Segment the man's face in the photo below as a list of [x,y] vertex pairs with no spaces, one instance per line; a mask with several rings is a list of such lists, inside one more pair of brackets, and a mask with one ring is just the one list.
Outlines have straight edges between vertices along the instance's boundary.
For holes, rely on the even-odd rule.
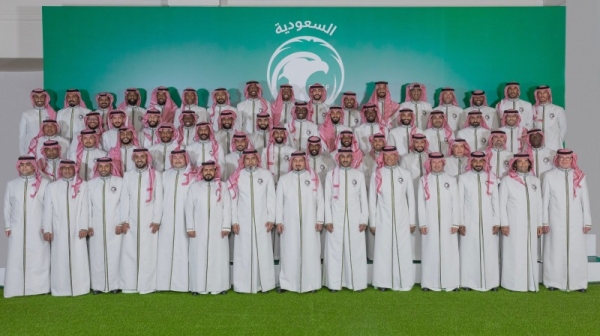
[[83,135],[82,138],[82,144],[83,144],[85,148],[92,148],[96,146],[97,139],[95,135]]
[[418,152],[423,152],[425,148],[426,143],[425,139],[413,139],[413,143],[414,149]]
[[320,101],[322,97],[323,92],[323,88],[314,88],[310,90],[311,97],[313,101]]
[[411,100],[416,101],[420,101],[420,100],[422,93],[422,89],[420,88],[412,88],[410,91]]
[[143,152],[141,153],[134,153],[133,158],[135,164],[138,169],[142,169],[146,167],[147,163],[147,153]]
[[475,95],[474,97],[473,95],[473,100],[474,106],[480,107],[481,106],[484,104],[485,98],[483,95]]
[[377,115],[377,111],[373,108],[367,108],[364,113],[366,118],[367,122],[371,123],[375,122]]
[[300,171],[304,170],[306,166],[305,159],[305,158],[301,156],[296,156],[298,157],[293,157],[292,162],[292,166],[295,171]]
[[181,153],[179,154],[173,154],[172,157],[172,165],[173,167],[178,169],[183,168],[187,165],[187,161],[185,156],[186,155]]
[[47,158],[51,160],[57,159],[59,156],[59,147],[45,147],[44,150],[44,152]]
[[281,144],[284,142],[285,136],[285,132],[286,131],[277,129],[273,132],[273,136],[276,142],[276,143]]
[[445,118],[443,114],[435,114],[431,116],[432,124],[434,128],[441,128],[443,125]]
[[444,169],[444,164],[443,160],[439,159],[437,159],[431,161],[431,168],[433,172],[438,173],[442,172]]
[[378,98],[382,99],[386,97],[387,93],[387,85],[385,84],[377,84],[376,90]]
[[312,156],[316,156],[319,154],[321,147],[321,145],[317,143],[309,143],[308,146],[308,150]]
[[342,111],[339,109],[334,109],[330,110],[330,118],[333,123],[334,124],[338,124],[340,120],[342,115]]
[[99,117],[94,115],[95,116],[91,116],[87,117],[87,121],[86,124],[87,128],[94,130],[98,128],[99,124]]
[[537,97],[540,102],[541,103],[543,104],[548,102],[550,97],[549,91],[545,89],[541,90],[540,89],[537,93]]
[[258,166],[258,158],[256,154],[247,154],[249,155],[245,155],[244,162],[244,166],[247,168],[254,168]]
[[152,114],[148,116],[148,124],[150,128],[154,128],[158,126],[160,122],[161,116],[157,114]]
[[226,91],[222,90],[218,90],[220,91],[216,91],[214,96],[216,101],[217,101],[217,104],[225,104],[227,97]]
[[209,139],[209,135],[210,131],[208,126],[207,125],[203,125],[203,126],[198,127],[197,133],[199,137],[200,140],[205,141]]
[[208,182],[212,181],[214,178],[216,174],[216,167],[213,165],[209,165],[207,166],[203,166],[201,171],[202,173],[203,179]]
[[34,168],[33,164],[30,162],[26,161],[20,163],[18,168],[20,176],[29,176],[33,174],[35,169]]
[[349,134],[343,134],[340,140],[343,147],[350,147],[352,143],[353,137],[353,135]]
[[128,91],[126,97],[128,104],[133,106],[136,105],[139,99],[139,96],[137,92],[133,91]]
[[402,125],[407,125],[405,126],[411,125],[413,118],[413,113],[407,112],[404,112],[400,113],[400,118]]
[[484,158],[473,158],[471,162],[471,168],[476,171],[478,172],[482,171],[485,165],[486,161]]
[[564,169],[568,169],[572,167],[573,157],[570,153],[569,155],[559,155],[557,159],[558,165],[560,168]]
[[182,120],[185,127],[192,127],[195,123],[195,119],[194,115],[190,114],[185,114],[182,116]]
[[62,166],[60,169],[61,176],[67,179],[68,179],[72,178],[75,174],[75,169],[74,165],[64,165],[66,166]]
[[373,140],[371,144],[374,150],[377,152],[381,151],[385,145],[385,143],[384,139],[380,138],[373,138]]
[[113,126],[113,127],[118,128],[120,128],[124,123],[125,117],[123,114],[119,113],[115,114],[113,114],[110,119]]
[[452,149],[453,154],[458,157],[462,157],[464,156],[465,148],[463,143],[458,142],[453,144]]
[[281,93],[283,101],[288,101],[291,99],[292,95],[292,88],[286,87],[285,87],[282,89],[282,93]]
[[505,143],[505,139],[504,136],[500,135],[496,135],[492,136],[492,143],[494,148],[500,149],[504,148]]
[[258,93],[259,89],[257,84],[255,83],[251,83],[253,84],[249,84],[248,88],[248,92],[249,96],[253,98],[257,98],[258,97]]
[[233,122],[233,118],[229,116],[226,116],[221,118],[221,128],[224,129],[231,129]]
[[128,131],[121,131],[119,132],[119,136],[121,144],[125,145],[129,145],[132,141],[133,137],[133,132],[130,130],[126,130]]
[[267,130],[269,126],[269,119],[267,118],[258,118],[257,121],[258,127],[262,130]]
[[526,158],[521,158],[516,160],[516,167],[517,171],[521,173],[525,173],[529,171],[530,163],[528,159]]
[[100,162],[102,163],[98,163],[97,170],[101,177],[107,177],[111,175],[112,169],[112,164],[107,162]]
[[352,162],[352,153],[340,153],[338,159],[340,166],[345,167],[350,167],[350,166]]
[[515,85],[510,85],[509,87],[508,85],[507,91],[508,97],[511,99],[516,99],[519,97],[520,93],[519,86]]
[[247,142],[246,138],[234,138],[233,141],[237,151],[241,152],[247,148]]
[[171,141],[173,137],[173,129],[169,128],[162,128],[160,129],[159,130],[159,136],[161,140],[161,142],[166,143],[172,142]]
[[196,93],[192,91],[185,91],[184,98],[187,105],[190,105],[195,104],[196,97]]
[[98,105],[100,108],[101,109],[106,109],[109,107],[110,103],[110,98],[107,96],[100,96],[98,99]]
[[66,97],[67,99],[67,101],[70,107],[74,107],[79,105],[80,103],[80,99],[77,93],[67,93]]
[[345,98],[344,96],[343,102],[346,109],[351,109],[355,107],[356,105],[356,100],[354,96],[346,96]]
[[156,99],[157,97],[157,103],[162,106],[164,106],[166,102],[167,96],[167,91],[165,90],[159,90],[158,89]]
[[447,105],[452,103],[454,99],[454,93],[451,91],[446,91],[442,93],[442,100],[443,104]]
[[518,121],[518,118],[516,114],[512,113],[507,115],[506,116],[506,124],[511,127],[516,125]]
[[33,94],[33,99],[35,106],[40,108],[45,106],[46,94],[44,93],[37,93]]
[[397,165],[398,161],[398,155],[395,153],[383,153],[383,159],[386,166],[393,166]]
[[529,136],[529,140],[531,144],[534,148],[538,148],[542,146],[543,140],[543,136],[539,133],[534,133],[530,135]]
[[43,133],[45,136],[50,137],[54,136],[58,133],[57,131],[57,127],[55,123],[44,123],[43,126]]
[[472,127],[476,128],[480,126],[481,124],[481,115],[470,115],[469,118],[469,125]]
[[300,120],[304,120],[306,118],[308,111],[306,107],[297,107],[295,111],[296,113],[296,118]]

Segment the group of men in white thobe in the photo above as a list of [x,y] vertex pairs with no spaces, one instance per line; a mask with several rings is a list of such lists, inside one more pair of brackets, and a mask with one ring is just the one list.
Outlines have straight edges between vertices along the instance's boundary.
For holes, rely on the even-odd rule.
[[[20,126],[18,177],[7,185],[5,200],[5,228],[10,241],[4,296],[44,294],[79,295],[87,293],[172,291],[219,294],[231,289],[243,293],[276,291],[313,292],[324,286],[333,292],[346,288],[360,292],[367,287],[367,259],[373,260],[372,285],[382,290],[410,290],[415,282],[413,260],[421,260],[421,287],[425,290],[494,290],[500,286],[517,291],[538,290],[538,258],[544,260],[544,282],[549,289],[586,291],[587,279],[584,236],[591,228],[586,176],[578,167],[575,153],[562,149],[566,132],[565,110],[553,104],[549,86],[538,86],[534,105],[520,99],[519,83],[506,83],[504,98],[492,109],[483,91],[473,91],[468,109],[459,108],[453,88],[442,88],[437,108],[428,103],[425,84],[413,83],[406,86],[406,102],[393,102],[387,82],[376,82],[371,98],[360,109],[355,92],[344,92],[340,107],[327,104],[327,88],[319,83],[309,86],[309,102],[296,101],[292,86],[282,84],[275,102],[265,101],[260,83],[250,80],[244,90],[245,100],[233,107],[227,90],[221,87],[212,93],[213,104],[207,109],[199,106],[197,92],[190,88],[183,90],[181,107],[175,104],[167,87],[153,89],[148,109],[143,108],[139,89],[126,89],[123,103],[113,110],[114,97],[106,92],[96,95],[97,111],[88,110],[78,90],[67,90],[63,109],[55,112],[45,89],[31,91],[32,110],[24,112]],[[545,235],[542,254],[538,250],[539,236]],[[281,263],[277,279],[273,259]]]

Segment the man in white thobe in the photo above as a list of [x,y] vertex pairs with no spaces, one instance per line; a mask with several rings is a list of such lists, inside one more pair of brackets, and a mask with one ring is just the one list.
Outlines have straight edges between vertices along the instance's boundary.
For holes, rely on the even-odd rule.
[[262,113],[266,113],[271,114],[271,108],[270,103],[265,100],[262,96],[263,92],[261,85],[256,81],[247,81],[244,91],[245,100],[241,102],[237,105],[238,115],[241,119],[242,127],[242,131],[250,135],[255,132],[257,114]]
[[506,110],[517,110],[520,116],[521,125],[527,129],[534,127],[533,112],[531,103],[520,99],[521,92],[520,89],[520,84],[516,82],[509,82],[505,84],[504,93],[504,97],[496,106],[496,110],[501,121]]
[[99,137],[95,131],[86,129],[81,131],[77,138],[77,144],[75,148],[71,149],[71,153],[69,157],[72,161],[75,161],[78,167],[78,173],[81,179],[85,181],[91,180],[94,173],[94,165],[97,158],[104,157],[108,154],[99,148]]
[[280,287],[277,292],[291,291],[301,293],[314,292],[322,287],[321,268],[321,251],[320,232],[323,228],[324,216],[324,206],[323,189],[318,176],[307,164],[307,157],[305,152],[295,151],[292,155],[289,172],[281,177],[277,185],[276,196],[276,228],[281,240],[281,252],[279,280]]
[[567,124],[565,110],[561,107],[552,103],[552,96],[550,87],[546,85],[542,85],[537,87],[534,94],[535,96],[536,102],[533,108],[534,127],[541,129],[545,137],[545,145],[552,150],[557,150],[564,147],[564,143],[566,138]]
[[390,289],[397,291],[407,291],[411,289],[415,281],[413,265],[411,237],[416,227],[416,202],[412,180],[411,173],[399,166],[400,156],[394,146],[385,146],[379,156],[378,161],[383,163],[372,176],[369,189],[369,221],[370,231],[375,234],[375,245],[373,265],[373,286],[383,291]]
[[496,291],[500,281],[499,268],[499,240],[498,235],[500,228],[499,205],[498,188],[495,180],[490,171],[485,152],[476,151],[471,154],[468,171],[459,176],[458,185],[458,193],[461,206],[461,215],[459,231],[460,235],[460,267],[461,287],[465,290],[489,291],[488,290]]
[[69,151],[70,146],[70,142],[66,139],[58,135],[60,130],[58,123],[55,120],[49,119],[42,121],[42,125],[40,129],[38,134],[32,139],[29,145],[28,154],[33,155],[37,158],[39,158],[42,156],[42,152],[43,142],[51,140],[57,141],[61,149],[61,158],[67,158]]
[[529,154],[525,153],[515,154],[509,165],[510,169],[508,175],[501,179],[499,192],[500,198],[500,221],[502,233],[502,254],[501,261],[502,265],[501,282],[502,287],[512,291],[539,291],[539,275],[537,239],[542,233],[542,217],[543,209],[541,184],[538,178],[530,174],[532,164]]
[[270,137],[273,126],[273,121],[272,116],[265,112],[262,112],[256,115],[256,120],[255,131],[249,135],[250,140],[254,147],[261,156],[265,148],[269,145],[270,141]]
[[91,112],[91,110],[87,109],[85,104],[82,99],[80,91],[76,89],[71,89],[66,91],[64,103],[64,108],[58,111],[56,121],[58,122],[60,129],[60,135],[70,142],[79,132],[85,128],[84,122],[84,118],[87,113]]
[[156,291],[156,278],[158,232],[162,215],[163,207],[162,175],[152,167],[152,158],[147,149],[139,148],[133,150],[132,158],[135,163],[135,169],[125,172],[123,179],[123,186],[121,190],[120,215],[122,219],[122,241],[121,264],[121,283],[120,287],[124,293],[135,293],[146,294]]
[[463,139],[457,138],[450,141],[448,148],[448,156],[445,161],[444,171],[449,175],[458,178],[459,175],[465,172],[468,168],[468,161],[471,150],[468,143]]
[[89,224],[89,203],[87,182],[81,180],[76,174],[75,161],[62,160],[59,167],[58,180],[47,185],[44,201],[43,231],[45,240],[51,243],[51,292],[53,296],[75,296],[87,294],[90,290],[90,273],[88,257],[88,249],[86,240]]
[[506,143],[507,138],[505,132],[500,130],[493,130],[490,134],[488,141],[488,148],[486,149],[486,153],[489,159],[489,163],[491,167],[491,171],[495,179],[499,182],[501,178],[505,176],[509,169],[509,163],[513,156],[513,153],[507,150]]
[[336,292],[345,287],[354,291],[363,291],[367,286],[367,273],[366,240],[364,232],[366,230],[369,216],[368,209],[368,200],[364,175],[361,171],[356,169],[359,163],[353,156],[352,150],[341,148],[336,156],[338,166],[329,172],[326,177],[325,188],[325,226],[326,232],[323,271],[323,284],[332,292]]
[[327,90],[321,83],[316,83],[309,86],[309,90],[308,94],[310,99],[309,98],[308,109],[313,112],[308,114],[307,119],[313,123],[319,125],[323,123],[325,119],[325,114],[329,109],[329,105],[326,103],[327,99]]
[[186,229],[189,240],[189,289],[194,295],[201,294],[225,294],[230,288],[229,241],[228,236],[231,230],[231,216],[236,209],[232,207],[231,197],[227,189],[227,183],[220,178],[220,168],[213,160],[200,164],[200,181],[193,183],[189,188],[185,206]]
[[230,145],[230,153],[225,156],[225,164],[222,173],[223,179],[228,178],[237,170],[239,166],[239,162],[244,150],[253,148],[248,137],[245,133],[236,131],[232,138],[232,141]]
[[41,176],[51,182],[56,181],[58,174],[58,168],[60,163],[61,157],[60,159],[61,150],[60,146],[58,142],[54,140],[49,140],[44,142],[42,149],[42,157],[37,158],[37,166],[40,171]]
[[224,164],[225,160],[223,148],[220,145],[216,139],[211,126],[209,122],[201,122],[196,125],[195,131],[194,142],[190,144],[185,148],[191,160],[190,164],[199,167],[203,162],[212,161],[210,160],[217,162],[220,166]]
[[285,127],[278,126],[273,128],[270,142],[262,153],[261,158],[262,168],[269,170],[273,175],[274,182],[276,186],[280,177],[288,172],[288,168],[292,153],[296,150],[287,144],[288,142],[288,133]]
[[441,90],[439,97],[439,101],[440,105],[434,108],[434,110],[438,110],[444,112],[445,117],[448,124],[452,130],[455,135],[463,126],[461,123],[465,118],[463,116],[463,109],[459,106],[456,98],[454,89],[447,87]]
[[460,218],[460,203],[458,197],[458,191],[456,179],[444,172],[444,156],[440,153],[430,153],[428,161],[425,165],[427,172],[421,179],[418,189],[417,197],[419,224],[421,235],[422,250],[421,275],[421,286],[423,291],[458,291],[460,284],[459,251],[457,232],[459,228]]
[[172,167],[168,157],[170,152],[179,148],[178,139],[178,133],[172,124],[162,123],[158,128],[158,135],[160,139],[160,143],[154,145],[147,149],[152,156],[154,167],[158,172],[163,172]]
[[288,84],[282,84],[279,88],[279,92],[275,100],[271,104],[272,115],[273,121],[273,126],[280,126],[284,125],[290,121],[291,117],[291,110],[293,107],[296,100],[294,96],[294,92],[292,86]]
[[[110,111],[114,109],[114,97],[111,93],[107,92],[100,92],[95,96],[95,100],[97,104],[97,109],[93,112],[99,114],[101,124],[100,125],[100,129],[106,126],[106,120]],[[86,118],[84,118],[85,125],[83,129],[89,128],[87,125]]]
[[499,116],[496,110],[488,105],[487,99],[485,91],[481,90],[475,90],[471,92],[470,103],[470,107],[465,108],[463,112],[463,117],[467,116],[469,112],[474,111],[480,111],[487,124],[492,130],[496,129],[500,127],[500,121]]
[[102,148],[107,152],[117,145],[117,143],[119,140],[119,130],[124,127],[128,127],[129,121],[125,112],[118,110],[111,110],[107,116],[108,130],[102,134]]
[[343,115],[344,125],[354,130],[361,122],[361,112],[358,106],[359,104],[357,98],[356,93],[349,91],[342,93],[342,102],[344,117]]
[[482,151],[486,149],[489,136],[491,131],[485,120],[481,111],[476,110],[468,112],[463,128],[456,133],[456,137],[459,138],[465,139],[472,151]]
[[454,139],[454,133],[447,122],[444,112],[439,110],[434,110],[429,113],[429,119],[426,128],[423,133],[427,138],[429,143],[429,150],[433,152],[447,153],[449,142]]
[[128,171],[135,169],[135,165],[134,163],[132,154],[135,149],[140,148],[138,142],[136,134],[132,127],[118,129],[119,131],[118,135],[119,137],[117,145],[108,152],[108,156],[112,158],[116,162],[119,167],[122,174]]
[[427,95],[426,86],[421,83],[411,83],[406,86],[405,95],[405,101],[401,103],[400,108],[407,108],[413,110],[415,117],[415,125],[419,128],[423,130],[427,127],[427,122],[429,117],[429,113],[433,110],[432,106],[427,100]]
[[323,152],[322,140],[318,136],[313,136],[308,139],[307,143],[308,159],[308,164],[312,170],[317,172],[322,185],[324,186],[324,184],[327,172],[335,167],[335,163],[331,157],[327,154]]
[[534,171],[536,176],[543,182],[544,178],[544,173],[554,168],[555,167],[554,160],[556,153],[557,152],[545,146],[545,136],[541,130],[536,128],[533,128],[528,131],[526,136],[523,137],[523,151],[528,152],[533,160]]
[[42,177],[36,166],[35,157],[27,155],[19,157],[17,164],[18,177],[9,181],[5,189],[4,208],[5,233],[8,241],[8,249],[5,272],[3,293],[5,298],[33,295],[45,294],[50,291],[50,244],[43,239],[42,229],[44,197],[48,181]]
[[508,109],[504,111],[503,118],[501,119],[501,123],[502,127],[498,130],[504,131],[507,139],[506,144],[507,150],[513,153],[517,153],[521,152],[522,148],[522,144],[521,142],[522,136],[527,134],[527,128],[522,127],[521,118],[517,110]]
[[198,105],[198,96],[196,90],[192,88],[187,88],[183,90],[182,103],[181,107],[176,110],[174,120],[174,126],[179,129],[181,125],[181,116],[184,111],[192,111],[196,116],[196,122],[209,122],[209,116],[207,110],[203,107]]
[[239,293],[248,293],[267,292],[275,288],[275,278],[271,231],[274,227],[275,217],[275,211],[274,206],[276,199],[274,184],[271,172],[260,167],[260,160],[256,151],[252,149],[244,151],[241,159],[243,163],[229,178],[229,189],[232,195],[233,210],[237,210],[232,213],[232,231],[236,235],[233,254],[233,289]]
[[342,108],[338,106],[331,106],[325,116],[325,120],[319,127],[319,136],[327,146],[327,151],[332,151],[336,149],[336,141],[339,134],[343,131],[353,131],[350,127],[344,125],[344,116]]
[[419,133],[420,135],[423,131],[416,126],[415,120],[416,118],[414,113],[411,109],[407,108],[403,108],[399,110],[399,115],[397,119],[398,126],[389,131],[388,140],[389,145],[395,146],[398,152],[401,156],[409,153],[411,137],[411,135]]
[[297,150],[306,150],[307,139],[311,136],[319,136],[319,130],[317,124],[311,121],[312,115],[312,110],[309,109],[310,106],[305,102],[295,102],[291,113],[292,117],[290,121],[287,125],[287,127],[290,137],[290,145]]
[[140,132],[144,126],[142,121],[146,112],[145,108],[141,106],[141,96],[140,91],[136,88],[129,88],[125,90],[124,95],[125,100],[118,106],[118,110],[123,111],[127,116],[127,118],[131,124],[126,125],[133,127],[136,132]]
[[224,157],[231,153],[231,145],[233,137],[236,132],[234,126],[237,118],[235,112],[232,110],[225,110],[221,112],[220,117],[218,121],[219,126],[216,130],[213,125],[215,137],[224,151]]
[[138,138],[140,142],[141,147],[145,148],[149,148],[155,145],[160,143],[160,138],[158,132],[158,128],[160,124],[161,116],[161,112],[154,108],[151,108],[146,111],[141,122],[143,126],[138,134]]
[[383,124],[391,128],[397,126],[397,122],[396,119],[398,115],[398,111],[400,108],[400,104],[392,100],[391,95],[387,81],[379,81],[375,83],[375,87],[369,100],[367,104],[375,104],[377,108],[380,118]]
[[367,153],[371,151],[370,139],[374,134],[381,133],[387,139],[389,131],[388,127],[386,126],[381,118],[378,108],[376,104],[367,104],[362,107],[362,117],[363,115],[362,123],[354,129],[354,134],[363,153]]
[[117,294],[120,289],[120,266],[122,237],[121,233],[122,229],[120,212],[121,192],[123,181],[117,166],[111,158],[107,157],[97,158],[93,171],[94,173],[92,180],[88,181],[89,199],[90,223],[88,233],[89,239],[88,243],[90,264],[91,288],[94,294],[110,292]]
[[577,165],[577,155],[568,149],[558,149],[555,162],[556,168],[546,173],[542,186],[543,198],[543,228],[544,234],[543,275],[543,283],[550,290],[559,289],[565,291],[576,290],[580,292],[586,292],[588,284],[588,265],[586,249],[586,235],[591,229],[592,221],[586,176]]
[[153,90],[150,96],[150,100],[149,109],[155,108],[161,112],[161,123],[166,123],[173,124],[174,120],[175,113],[178,107],[175,103],[171,97],[170,92],[168,87],[163,86],[159,86]]
[[212,93],[212,106],[207,109],[209,114],[210,120],[213,126],[213,130],[220,130],[221,113],[225,111],[232,111],[236,117],[232,128],[236,130],[242,130],[242,117],[240,116],[238,111],[235,107],[231,106],[230,96],[228,92],[225,88],[216,88]]
[[28,147],[31,141],[38,133],[44,120],[51,119],[56,119],[56,113],[50,105],[51,98],[46,91],[42,89],[34,89],[30,94],[30,98],[33,108],[24,112],[21,117],[19,127],[19,149],[20,155],[24,155],[28,153]]
[[[179,114],[177,122],[178,122],[179,126],[177,127],[179,135],[179,143],[182,148],[186,148],[190,144],[194,143],[196,135],[196,128],[198,116],[196,114],[193,110],[184,110]],[[200,121],[207,124],[208,124],[212,131],[212,126],[209,122],[205,121]]]

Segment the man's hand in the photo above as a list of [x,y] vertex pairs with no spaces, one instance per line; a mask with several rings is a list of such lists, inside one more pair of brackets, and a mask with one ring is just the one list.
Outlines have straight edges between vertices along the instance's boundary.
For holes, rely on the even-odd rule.
[[230,232],[231,231],[223,230],[221,232],[221,237],[223,238],[228,236]]
[[492,231],[494,235],[497,235],[500,231],[500,226],[493,226]]
[[459,229],[458,230],[461,236],[465,236],[466,232],[466,228],[463,224],[463,226],[459,226]]
[[415,232],[416,227],[417,226],[413,225],[411,226],[410,227],[410,232],[411,234]]
[[366,230],[367,226],[367,224],[360,224],[359,227],[359,232],[362,232]]
[[542,235],[543,233],[543,228],[541,227],[537,227],[537,235],[538,237]]
[[94,229],[92,228],[88,228],[87,233],[87,234],[89,237],[93,237],[94,235]]
[[155,223],[151,223],[150,226],[152,233],[153,234],[155,234],[160,228],[160,224]]
[[452,227],[451,228],[451,234],[456,234],[458,232],[459,228],[454,226]]
[[373,235],[375,235],[376,231],[376,228],[374,227],[370,227],[370,230]]
[[6,237],[10,237],[11,235],[11,230],[5,230]]
[[267,222],[265,225],[266,229],[267,227],[267,232],[271,232],[274,226],[274,223],[272,222]]
[[316,222],[315,229],[317,232],[321,232],[323,228],[323,224],[317,223]]
[[115,230],[115,234],[117,235],[121,235],[119,234],[123,233],[123,229],[122,225],[117,225],[119,226],[116,226]]
[[79,239],[82,239],[87,237],[88,233],[88,231],[83,229],[79,231]]
[[548,226],[543,226],[542,229],[543,229],[543,233],[545,234],[549,233],[550,229],[550,227]]
[[122,234],[127,234],[127,233],[130,228],[130,227],[129,223],[123,223],[122,226]]
[[194,231],[187,231],[187,234],[189,238],[195,238],[196,236],[196,232]]
[[280,224],[276,225],[276,231],[278,234],[282,234],[284,230],[284,228],[283,224]]
[[232,230],[234,234],[238,235],[240,231],[240,227],[239,224],[235,223],[232,226]]
[[509,236],[509,234],[510,228],[508,227],[502,227],[501,230],[503,235],[505,236]]
[[328,232],[331,233],[333,232],[333,224],[331,223],[329,224],[325,224],[325,227]]
[[45,233],[44,234],[44,240],[48,242],[54,241],[53,240],[53,233],[47,233],[49,232]]
[[419,229],[422,235],[427,235],[428,232],[427,227],[422,227]]
[[590,232],[591,228],[591,226],[584,226],[583,230],[584,234],[586,234]]

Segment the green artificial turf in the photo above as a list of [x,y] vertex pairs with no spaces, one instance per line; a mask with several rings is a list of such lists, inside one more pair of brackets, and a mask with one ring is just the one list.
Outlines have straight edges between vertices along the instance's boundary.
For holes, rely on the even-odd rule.
[[77,297],[53,297],[49,295],[0,299],[0,334],[7,335],[40,334],[181,334],[185,333],[220,334],[308,334],[313,335],[336,334],[358,335],[365,334],[433,334],[437,335],[460,334],[548,335],[598,335],[600,331],[600,284],[591,284],[587,293],[551,291],[541,288],[539,293],[514,293],[502,289],[497,292],[422,292],[417,285],[411,292],[380,292],[372,288],[360,293],[344,290],[334,294],[323,288],[315,294],[277,293],[273,291],[266,294],[237,294],[231,291],[224,295],[205,295],[193,296],[189,293],[119,294],[88,295]]

